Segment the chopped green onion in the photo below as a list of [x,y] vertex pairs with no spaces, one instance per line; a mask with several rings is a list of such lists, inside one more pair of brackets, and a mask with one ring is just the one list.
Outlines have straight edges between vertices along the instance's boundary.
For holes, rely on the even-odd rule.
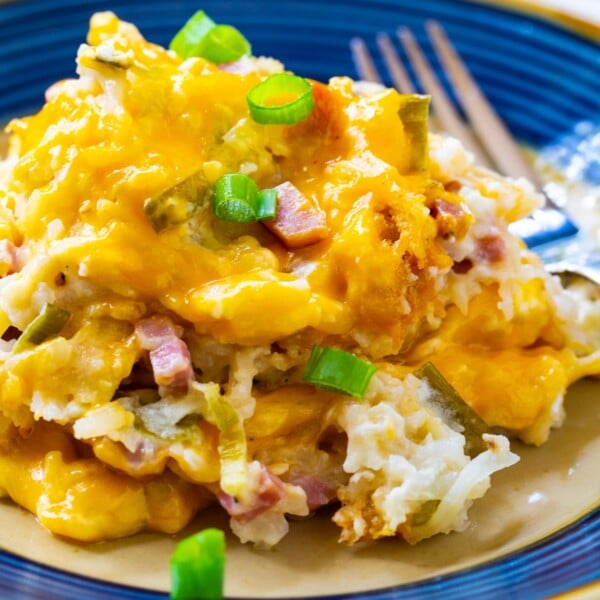
[[192,393],[197,393],[204,406],[202,412],[205,419],[219,429],[219,434],[220,480],[221,489],[232,496],[238,497],[243,494],[247,481],[246,439],[243,424],[233,406],[220,393],[218,384],[202,384],[194,382],[192,386]]
[[13,352],[20,352],[31,346],[37,345],[58,334],[66,324],[70,317],[70,312],[47,302],[43,307],[40,313],[24,330],[13,348]]
[[208,203],[212,190],[202,171],[198,171],[174,186],[154,197],[147,200],[144,205],[144,210],[153,227],[157,233],[169,227],[185,222]]
[[429,96],[413,94],[411,95],[401,95],[401,104],[398,114],[403,124],[407,142],[410,149],[410,159],[408,165],[409,172],[426,170],[428,162],[428,117],[430,100]]
[[231,221],[239,223],[247,223],[269,218],[274,218],[276,214],[277,194],[276,190],[270,189],[260,191],[254,181],[249,177],[241,173],[222,175],[215,183],[213,199],[213,211],[216,217],[222,220]]
[[411,515],[410,522],[411,526],[419,526],[423,525],[429,521],[437,509],[440,503],[440,499],[432,499],[424,501],[417,511]]
[[413,374],[428,383],[431,391],[426,402],[438,413],[440,417],[447,425],[463,434],[466,440],[465,447],[466,454],[473,458],[488,448],[481,435],[489,432],[489,428],[483,420],[464,400],[432,363],[428,362]]
[[259,191],[256,206],[257,219],[260,220],[272,218],[275,218],[277,211],[277,202],[278,194],[277,190],[269,188]]
[[240,58],[251,54],[251,46],[244,36],[235,28],[229,25],[217,25],[207,32],[198,45],[198,55],[216,64],[220,64],[228,62],[232,62]]
[[223,531],[213,528],[208,528],[179,542],[176,547],[170,560],[171,584],[170,599],[175,600],[221,600],[223,596],[223,589],[225,558],[225,539]]
[[314,108],[314,97],[311,84],[304,78],[288,73],[277,73],[270,76],[250,90],[246,97],[251,116],[255,122],[262,124],[278,124],[289,125],[296,124],[307,118],[312,112]]
[[218,25],[202,11],[197,11],[186,23],[182,29],[177,33],[171,42],[169,47],[184,59],[192,57],[201,57],[217,64],[234,61],[243,56],[251,54],[251,46],[244,36],[235,28],[229,25]]
[[204,11],[197,11],[184,25],[170,42],[169,48],[177,53],[181,58],[186,59],[193,56],[199,56],[196,52],[197,46],[202,39],[216,24],[213,20],[208,17]]
[[353,354],[338,349],[314,345],[303,375],[304,380],[316,386],[333,391],[339,391],[356,397],[363,398],[368,385],[377,368],[374,364],[359,358]]
[[244,428],[233,406],[219,395],[217,397],[208,395],[207,400],[209,408],[206,419],[216,425],[220,431],[218,452],[220,459],[220,484],[223,491],[235,497],[242,494],[247,481],[246,442]]

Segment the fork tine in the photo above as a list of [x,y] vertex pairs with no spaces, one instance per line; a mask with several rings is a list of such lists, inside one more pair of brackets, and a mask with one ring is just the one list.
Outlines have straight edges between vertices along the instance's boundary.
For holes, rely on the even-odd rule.
[[491,166],[481,146],[476,140],[469,129],[465,126],[462,120],[438,79],[414,36],[406,26],[398,29],[397,34],[414,68],[425,91],[431,96],[431,100],[436,116],[447,132],[461,140],[465,147],[475,155],[478,163],[485,166]]
[[414,94],[415,90],[405,69],[388,35],[384,33],[377,34],[376,40],[389,72],[395,87],[403,94]]
[[378,83],[382,83],[381,78],[376,68],[366,45],[361,38],[356,37],[351,39],[350,46],[355,65],[360,78],[366,81]]
[[533,182],[537,189],[542,189],[539,179],[533,170],[525,160],[517,144],[505,125],[487,100],[449,40],[440,24],[434,21],[429,21],[426,25],[426,29],[438,56],[456,91],[462,106],[479,138],[501,172],[514,177],[524,177]]

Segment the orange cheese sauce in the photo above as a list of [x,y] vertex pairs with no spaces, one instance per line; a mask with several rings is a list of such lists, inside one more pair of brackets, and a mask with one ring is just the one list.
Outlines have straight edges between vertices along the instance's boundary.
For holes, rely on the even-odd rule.
[[38,422],[25,437],[3,420],[3,434],[0,446],[0,490],[36,515],[42,524],[56,534],[85,541],[93,541],[123,537],[144,529],[173,533],[185,526],[198,509],[208,505],[213,501],[199,488],[185,482],[168,471],[153,479],[140,481],[110,469],[92,457],[82,458],[69,435],[56,424]]
[[[75,87],[57,95],[36,115],[10,124],[19,141],[19,158],[12,172],[13,193],[30,195],[16,226],[25,235],[32,252],[50,251],[49,260],[65,269],[77,269],[90,282],[119,293],[127,290],[143,300],[156,299],[224,342],[260,343],[311,326],[326,332],[347,333],[353,325],[365,325],[390,335],[396,348],[403,344],[406,301],[417,313],[424,297],[432,297],[428,267],[448,268],[450,262],[436,239],[436,227],[423,203],[433,186],[427,175],[403,177],[403,155],[397,144],[405,138],[397,113],[401,98],[392,90],[374,100],[357,101],[344,81],[331,88],[315,82],[316,109],[304,123],[291,127],[255,125],[249,118],[244,96],[260,80],[256,72],[241,76],[223,72],[200,59],[184,70],[178,60],[164,50],[141,41],[114,19],[97,17],[88,39],[96,44],[120,31],[123,47],[132,47],[137,60],[123,75],[114,67],[81,56],[80,66],[114,78],[110,85],[94,82],[89,90]],[[296,251],[294,261],[310,261],[314,273],[300,282],[267,232],[259,226],[249,230],[253,236],[213,240],[211,246],[194,241],[184,226],[156,234],[144,211],[144,202],[201,168],[209,180],[227,172],[235,172],[249,160],[255,167],[253,175],[259,186],[272,185],[275,179],[291,181],[307,198],[315,198],[327,214],[331,238],[313,248]],[[196,224],[206,235],[217,236],[223,229],[206,210],[196,217]],[[54,258],[49,244],[69,239],[69,248]],[[51,243],[47,233],[51,223],[61,231]],[[205,305],[208,292],[226,306]],[[285,310],[287,323],[276,317]],[[265,311],[276,318],[263,319]]]

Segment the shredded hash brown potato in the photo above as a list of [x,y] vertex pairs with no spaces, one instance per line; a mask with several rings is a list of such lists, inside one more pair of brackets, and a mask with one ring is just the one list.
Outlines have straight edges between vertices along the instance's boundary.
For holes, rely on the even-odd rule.
[[[288,532],[288,515],[304,516],[330,503],[338,507],[333,518],[347,544],[396,535],[410,542],[466,527],[468,507],[489,488],[491,474],[516,462],[508,436],[539,446],[563,419],[562,397],[572,381],[600,372],[598,301],[584,289],[564,288],[507,228],[543,202],[527,182],[510,180],[478,167],[455,139],[431,135],[420,140],[405,119],[408,98],[388,89],[359,93],[347,77],[312,85],[316,108],[306,120],[292,126],[260,125],[249,118],[246,93],[283,65],[272,59],[246,58],[220,68],[198,57],[182,61],[175,53],[145,41],[135,27],[106,12],[93,15],[88,40],[78,51],[78,78],[54,84],[40,113],[11,121],[9,154],[0,169],[0,489],[54,533],[87,542],[122,537],[144,530],[177,533],[204,507],[217,502],[230,514],[232,531],[243,541],[272,547]],[[237,224],[216,219],[209,203],[160,205],[174,185],[183,196],[199,185],[212,186],[221,175],[240,172],[250,176],[260,188],[278,188],[281,223]],[[309,385],[302,376],[313,344],[346,350],[378,366],[363,399]],[[429,402],[432,386],[414,373],[429,362],[486,423],[484,451],[472,457],[465,450],[465,434]],[[47,304],[68,312],[67,325],[38,343],[16,342]],[[157,229],[149,219],[148,205],[166,211],[166,226]]]

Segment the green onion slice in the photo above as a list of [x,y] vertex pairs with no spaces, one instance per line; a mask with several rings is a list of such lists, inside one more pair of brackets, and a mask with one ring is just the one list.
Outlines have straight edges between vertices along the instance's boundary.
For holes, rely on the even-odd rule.
[[303,375],[305,381],[319,387],[333,391],[342,392],[356,397],[363,398],[368,385],[377,368],[374,364],[359,358],[351,353],[333,348],[314,345]]
[[424,501],[416,512],[412,514],[410,518],[410,522],[411,526],[421,526],[426,524],[431,518],[437,509],[441,501],[437,499],[432,499]]
[[272,218],[275,218],[277,211],[277,196],[278,198],[277,190],[273,189],[267,189],[259,191],[256,204],[256,209],[257,219],[260,220]]
[[220,461],[220,488],[228,494],[238,497],[243,494],[247,481],[247,464],[246,439],[243,424],[233,406],[220,393],[220,387],[216,384],[202,384],[194,382],[192,386],[192,393],[197,393],[201,399],[203,405],[202,414],[208,422],[216,426],[219,430],[219,445],[218,449]]
[[429,149],[428,142],[428,120],[430,97],[423,95],[414,94],[410,95],[402,95],[398,114],[403,124],[405,133],[410,150],[410,158],[408,166],[409,172],[425,170],[428,165]]
[[208,204],[212,189],[205,177],[203,171],[198,171],[174,186],[154,197],[147,199],[144,205],[144,210],[153,227],[157,233],[167,228],[187,221],[204,206]]
[[182,29],[178,32],[172,40],[169,47],[177,53],[181,58],[186,59],[192,57],[201,57],[217,64],[234,61],[243,56],[251,54],[251,46],[244,36],[235,28],[229,25],[218,25],[202,11],[197,11],[186,23]]
[[13,347],[13,352],[20,352],[31,346],[35,346],[60,333],[70,317],[70,312],[47,302],[43,307],[40,313],[25,329]]
[[440,417],[449,427],[462,433],[465,437],[465,452],[472,458],[476,456],[487,449],[487,445],[481,436],[485,433],[489,433],[490,429],[483,420],[465,401],[432,363],[428,362],[415,372],[414,375],[427,382],[431,390],[426,403],[437,411]]
[[277,194],[276,190],[270,189],[259,191],[255,182],[249,177],[241,173],[222,175],[214,184],[213,211],[216,217],[222,220],[231,221],[239,223],[247,223],[269,218],[276,217]]
[[204,11],[197,11],[184,25],[170,42],[169,48],[177,53],[181,58],[186,59],[193,56],[198,56],[196,53],[196,48],[198,44],[202,39],[216,24]]
[[237,60],[243,56],[251,55],[251,46],[244,36],[235,28],[229,25],[217,25],[206,33],[197,46],[198,55],[216,64],[220,64]]
[[171,586],[170,599],[175,600],[190,600],[194,599],[211,600],[221,600],[223,596],[223,590],[225,559],[225,537],[223,531],[213,528],[208,528],[189,537],[178,543],[170,560]]
[[304,78],[288,73],[277,73],[270,76],[250,90],[247,96],[247,102],[251,116],[255,122],[262,124],[276,124],[291,125],[296,124],[307,118],[312,112],[314,108],[314,97],[311,84]]

